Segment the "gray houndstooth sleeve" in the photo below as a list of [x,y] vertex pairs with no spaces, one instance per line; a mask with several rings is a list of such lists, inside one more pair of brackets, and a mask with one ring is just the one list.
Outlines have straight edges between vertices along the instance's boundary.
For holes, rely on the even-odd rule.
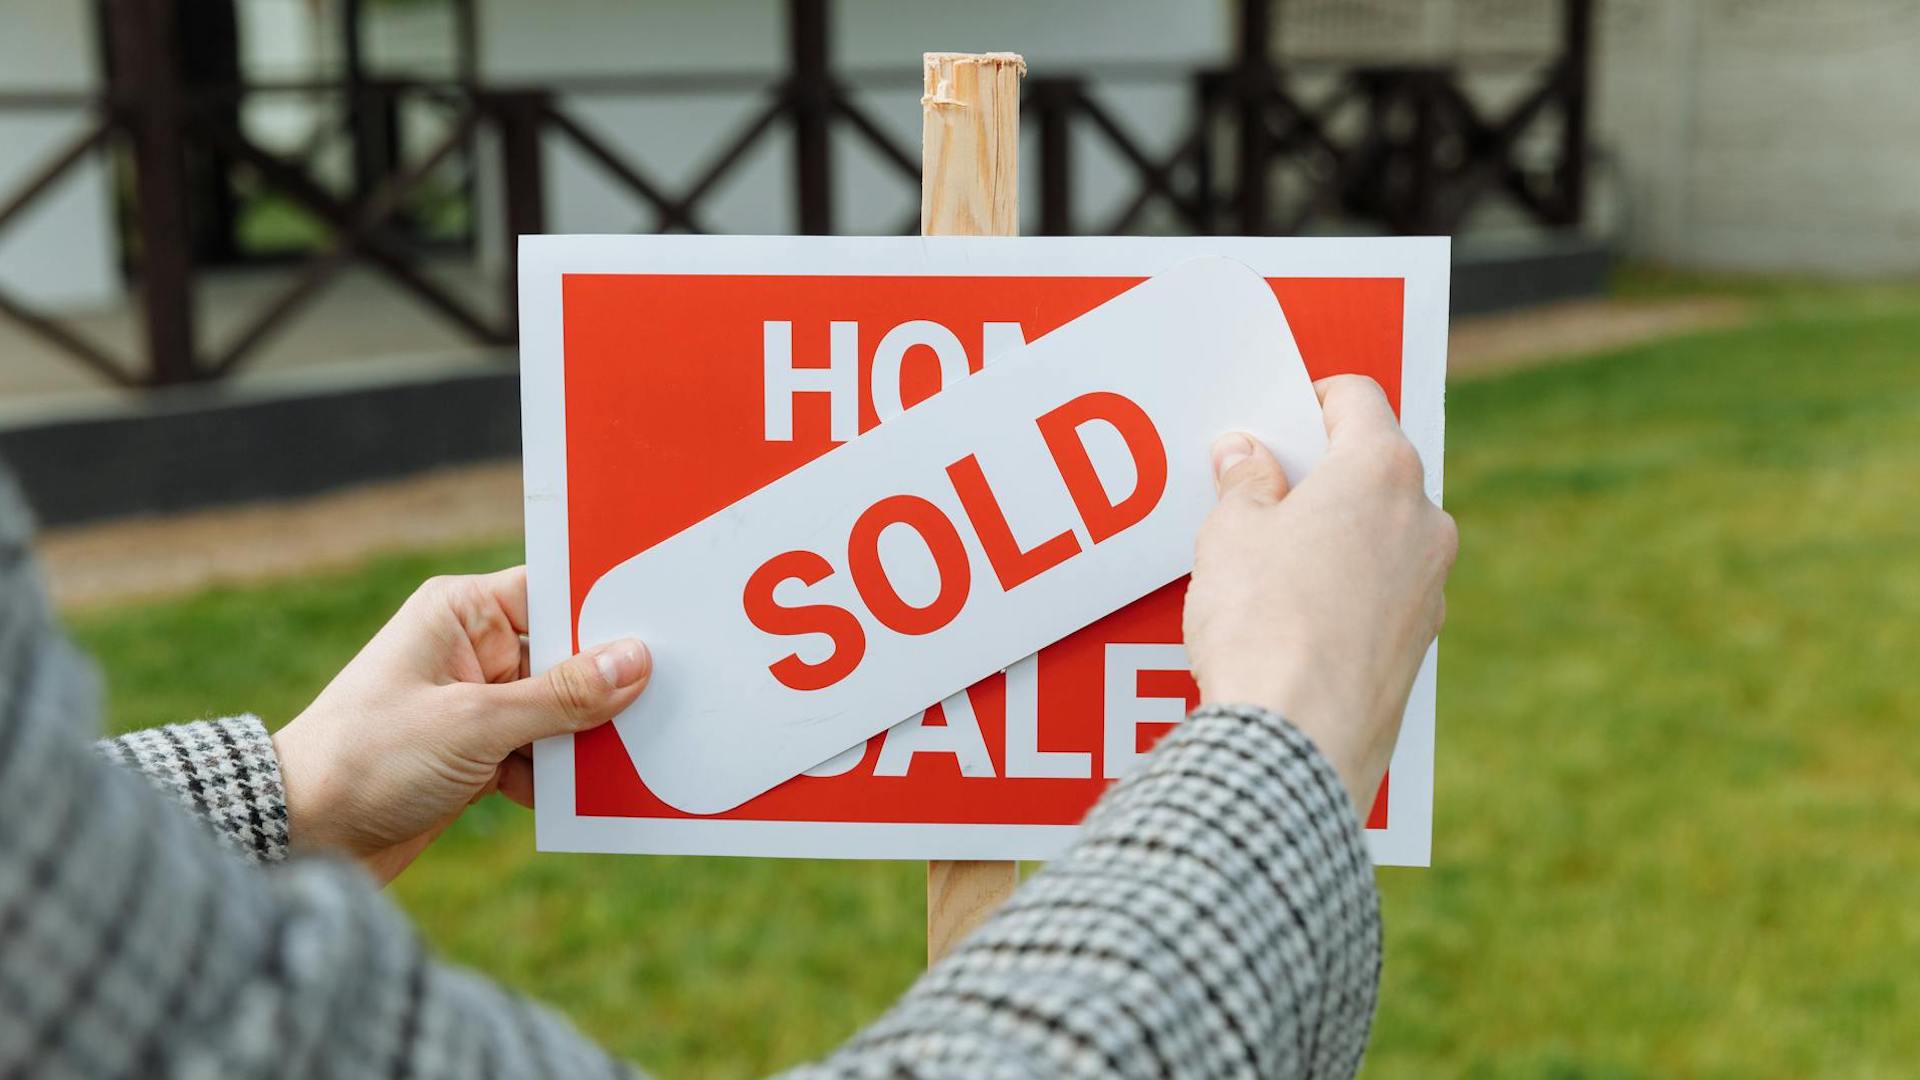
[[209,827],[221,845],[256,862],[282,862],[288,855],[288,819],[279,766],[270,736],[257,716],[245,715],[137,731],[95,744],[106,757],[135,769]]
[[[139,778],[90,750],[82,734],[92,725],[98,701],[93,671],[52,625],[27,541],[29,517],[0,467],[0,1078],[251,1077],[297,1080],[378,1077],[624,1077],[632,1074],[552,1014],[429,957],[400,914],[353,868],[307,859],[261,868],[220,851],[204,823],[258,854],[273,851],[271,822],[256,837],[249,807],[262,805],[270,744],[256,722],[231,721],[139,737],[101,748],[160,781]],[[176,812],[175,799],[190,806],[201,820]]]
[[468,974],[433,961],[401,917],[353,867],[304,859],[262,869],[229,856],[150,784],[103,760],[53,720],[54,665],[38,663],[38,677],[18,685],[3,682],[12,716],[0,718],[0,1077],[79,1078],[190,1076],[282,1078],[628,1076],[629,1072],[558,1018]]
[[1137,775],[1115,787],[1090,815],[1081,841],[1019,889],[1007,905],[915,985],[895,1008],[826,1061],[791,1073],[792,1080],[855,1077],[1351,1077],[1360,1066],[1375,1004],[1381,956],[1379,909],[1363,831],[1339,778],[1306,737],[1277,715],[1252,708],[1200,709],[1160,746]]
[[[285,851],[285,818],[266,732],[248,718],[188,726],[116,740],[101,749],[159,782],[144,780],[90,752],[78,731],[95,713],[94,681],[86,664],[52,627],[26,543],[25,516],[0,476],[0,1077],[569,1077],[633,1075],[553,1015],[429,957],[402,917],[352,868],[302,859],[263,869],[220,852],[206,829],[264,862]],[[1378,906],[1362,831],[1337,777],[1304,736],[1278,717],[1255,709],[1200,709],[1094,809],[1080,842],[1022,887],[1002,910],[921,980],[893,1009],[826,1062],[796,1071],[795,1077],[1349,1077],[1358,1066],[1371,1021],[1380,957]]]

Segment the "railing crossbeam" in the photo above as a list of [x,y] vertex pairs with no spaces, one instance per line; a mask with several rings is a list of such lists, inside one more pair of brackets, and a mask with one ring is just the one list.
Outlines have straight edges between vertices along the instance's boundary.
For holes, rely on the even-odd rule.
[[694,233],[706,231],[687,207],[672,198],[657,184],[643,174],[638,167],[616,153],[600,139],[567,114],[550,106],[542,110],[542,119],[553,126],[583,152],[625,184],[630,190],[653,208],[658,216],[659,231],[666,232],[677,228]]
[[0,313],[48,343],[61,350],[112,384],[125,387],[139,386],[141,380],[129,373],[104,352],[54,320],[34,310],[0,290]]
[[401,200],[468,139],[476,116],[468,111],[436,146],[405,173],[387,178],[358,210],[329,194],[303,172],[257,146],[238,131],[222,125],[202,125],[209,139],[259,171],[263,180],[321,218],[333,230],[328,249],[308,262],[297,280],[268,304],[265,310],[223,350],[213,369],[222,374],[229,372],[358,254],[367,258],[412,293],[478,341],[500,345],[512,340],[511,334],[490,324],[418,270],[411,255],[380,235],[378,230],[401,205]]
[[[772,82],[753,72],[577,77],[529,87],[483,87],[469,69],[453,80],[374,77],[355,62],[348,79],[184,85],[171,21],[185,0],[105,0],[116,75],[110,91],[90,95],[0,94],[0,108],[92,107],[97,116],[0,202],[0,231],[10,226],[91,155],[125,142],[135,234],[128,246],[139,276],[144,363],[139,373],[58,321],[0,293],[3,316],[115,384],[182,382],[237,370],[348,266],[363,262],[479,343],[506,343],[517,337],[513,236],[546,231],[549,188],[545,160],[554,139],[563,141],[634,199],[654,231],[706,232],[714,221],[702,208],[772,132],[788,131],[795,232],[824,233],[834,227],[836,129],[848,129],[901,179],[918,187],[919,156],[884,128],[852,89],[896,85],[895,74],[833,67],[830,0],[787,0],[787,71]],[[1239,47],[1222,68],[1191,72],[1133,65],[1126,79],[1190,87],[1187,126],[1149,144],[1084,73],[1058,73],[1028,82],[1025,113],[1036,126],[1039,233],[1131,232],[1166,220],[1196,233],[1290,234],[1337,214],[1401,231],[1452,232],[1489,199],[1504,199],[1549,228],[1578,225],[1585,205],[1593,0],[1563,0],[1559,49],[1532,69],[1529,90],[1517,104],[1482,108],[1468,94],[1471,72],[1456,65],[1367,65],[1353,59],[1286,60],[1273,53],[1277,0],[1239,0]],[[242,168],[325,224],[324,243],[207,363],[196,352],[193,255],[188,231],[189,159]],[[406,200],[483,129],[496,136],[504,198],[486,211],[511,240],[498,295],[481,306],[433,277],[422,264],[431,241],[394,224]],[[568,108],[559,95],[734,93],[763,91],[684,183],[667,181],[646,147],[630,147]],[[357,144],[353,193],[339,197],[321,183],[315,143],[296,155],[273,154],[248,138],[238,119],[257,95],[331,94],[344,104],[337,129]],[[1114,213],[1092,222],[1075,207],[1086,168],[1078,140],[1089,137],[1113,151],[1123,183]],[[452,131],[404,170],[397,124],[424,103],[453,110]],[[1546,163],[1519,154],[1549,140],[1541,120],[1558,118]],[[1320,71],[1338,75],[1324,94],[1302,86]],[[906,216],[896,231],[917,232],[917,217]]]

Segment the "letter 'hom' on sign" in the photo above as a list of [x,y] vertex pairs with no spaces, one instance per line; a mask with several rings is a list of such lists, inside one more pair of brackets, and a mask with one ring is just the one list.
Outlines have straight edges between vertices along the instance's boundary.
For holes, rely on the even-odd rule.
[[1211,440],[1230,429],[1250,432],[1268,444],[1297,481],[1325,450],[1324,428],[1307,373],[1272,289],[1245,265],[1217,256],[1179,264],[906,411],[617,566],[591,587],[579,614],[580,648],[629,635],[648,641],[657,662],[649,691],[614,722],[640,777],[658,797],[686,813],[713,814],[733,808],[1189,572],[1195,531],[1215,500],[1209,462]]

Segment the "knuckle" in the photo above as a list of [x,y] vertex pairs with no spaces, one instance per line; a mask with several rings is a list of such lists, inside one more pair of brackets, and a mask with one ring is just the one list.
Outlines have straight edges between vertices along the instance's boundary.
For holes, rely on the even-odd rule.
[[1226,550],[1222,544],[1203,541],[1195,548],[1194,564],[1191,574],[1204,579],[1209,578],[1228,561]]
[[597,697],[580,665],[576,663],[564,663],[552,668],[549,684],[556,706],[562,713],[574,718],[582,717],[590,711]]
[[1350,395],[1365,395],[1379,392],[1378,384],[1371,378],[1356,373],[1348,372],[1330,376],[1322,380],[1323,396],[1327,401],[1338,404],[1346,402]]
[[1235,500],[1220,503],[1208,516],[1196,534],[1195,551],[1197,559],[1210,561],[1223,558],[1233,549],[1243,544],[1256,519],[1256,506]]
[[1208,512],[1196,534],[1196,546],[1202,549],[1220,544],[1226,535],[1233,531],[1244,509],[1244,505],[1230,494],[1225,496]]
[[1382,467],[1388,480],[1398,486],[1418,489],[1424,486],[1424,465],[1418,453],[1409,441],[1396,432],[1387,441],[1383,450]]
[[1269,480],[1275,469],[1275,462],[1264,452],[1258,452],[1234,464],[1224,473],[1223,481],[1229,488],[1239,488]]
[[456,592],[458,579],[450,575],[436,575],[423,581],[413,594],[412,599],[417,602],[426,603],[448,601]]
[[1419,486],[1424,474],[1418,455],[1409,442],[1396,430],[1383,430],[1350,444],[1353,466],[1372,483],[1396,489]]
[[1457,557],[1459,546],[1459,530],[1456,520],[1451,514],[1444,511],[1438,511],[1436,530],[1438,544],[1446,565],[1450,567]]
[[446,687],[447,714],[460,730],[483,726],[490,713],[494,711],[496,705],[485,692],[488,688],[484,684],[456,683]]

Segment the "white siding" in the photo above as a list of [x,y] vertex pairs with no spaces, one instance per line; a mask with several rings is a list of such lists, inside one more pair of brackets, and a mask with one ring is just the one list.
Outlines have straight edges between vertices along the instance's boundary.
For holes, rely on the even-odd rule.
[[[1594,187],[1599,220],[1620,222],[1629,254],[1697,267],[1865,275],[1920,272],[1920,4],[1910,0],[1597,0],[1593,132],[1606,157]],[[1434,61],[1492,51],[1521,50],[1545,55],[1555,47],[1560,4],[1554,0],[1283,0],[1277,43],[1289,55],[1332,55]]]
[[[1599,0],[1594,131],[1609,160],[1597,185],[1602,220],[1620,222],[1629,253],[1692,266],[1866,274],[1920,272],[1920,2],[1904,0]],[[1025,53],[1035,76],[1087,68],[1137,77],[1100,85],[1101,100],[1151,149],[1164,152],[1186,115],[1186,82],[1157,72],[1220,62],[1231,51],[1231,0],[1050,0],[979,0],[961,5],[837,0],[833,60],[843,70],[897,69],[903,83],[861,90],[856,97],[910,154],[918,145],[917,54],[928,49],[1013,49]],[[480,0],[481,76],[493,84],[532,83],[569,76],[729,70],[776,78],[785,63],[784,5],[764,0]],[[1283,53],[1430,60],[1482,50],[1550,50],[1559,6],[1554,0],[1288,0],[1280,6]],[[0,286],[36,304],[67,310],[95,305],[120,293],[107,174],[95,159],[0,235]],[[759,101],[754,93],[725,92],[663,97],[569,94],[562,107],[628,153],[671,191],[683,188]],[[5,0],[0,87],[87,90],[100,79],[91,5],[67,0]],[[734,233],[793,230],[790,143],[779,131],[761,143],[700,210],[709,227]],[[652,225],[652,214],[575,150],[549,143],[549,227],[563,231],[624,231]],[[846,231],[889,231],[912,214],[916,193],[848,129],[837,129],[837,226]],[[301,0],[254,0],[246,4],[248,66],[258,75],[300,75],[330,65],[333,42]],[[0,112],[0,192],[9,191],[83,127],[80,112]],[[368,36],[375,62],[394,68],[445,70],[452,29],[440,12],[383,13]],[[1091,131],[1079,132],[1081,227],[1094,227],[1131,195],[1133,178]],[[256,103],[248,123],[271,144],[298,142],[315,117],[299,102]],[[490,159],[482,164],[482,197],[498,194]],[[498,229],[499,215],[484,204],[476,217],[484,230]],[[497,255],[501,237],[488,233],[482,247]],[[1479,89],[1495,96],[1512,89],[1487,81]]]
[[[1093,64],[1109,71],[1139,64],[1196,66],[1217,61],[1226,47],[1228,7],[1223,3],[1159,3],[1154,0],[1057,0],[1040,7],[1017,0],[982,0],[960,5],[902,4],[879,0],[842,0],[834,6],[833,61],[842,70],[892,68],[901,74],[901,84],[861,90],[855,97],[910,155],[918,156],[918,56],[929,50],[1016,50],[1027,56],[1031,73],[1065,72]],[[559,76],[727,70],[777,76],[786,63],[783,5],[759,0],[710,0],[637,5],[611,0],[554,0],[536,6],[507,0],[481,0],[482,77],[492,81],[536,83]],[[717,93],[665,98],[575,94],[561,101],[567,112],[627,152],[672,191],[682,190],[761,100],[757,94]],[[759,143],[700,210],[707,227],[727,232],[776,233],[793,231],[790,141],[782,131]],[[843,232],[890,232],[916,210],[917,190],[843,125],[836,127],[836,227]],[[574,149],[554,144],[548,148],[549,228],[566,232],[626,231],[652,222],[652,215]],[[1157,153],[1169,148],[1185,115],[1188,87],[1183,79],[1158,80],[1149,76],[1102,93],[1120,119]],[[1088,132],[1076,146],[1089,168],[1082,170],[1079,209],[1088,222],[1111,213],[1131,195],[1132,181]],[[482,209],[483,226],[498,220]]]
[[[114,252],[108,184],[105,169],[96,157],[69,171],[60,183],[0,233],[0,287],[30,304],[64,310],[97,305],[119,293],[119,278]],[[0,33],[0,89],[11,91],[86,91],[97,85],[98,69],[91,5],[73,0],[5,0]],[[93,118],[83,109],[47,111],[0,111],[0,198],[10,194],[86,128]]]
[[1632,212],[1629,243],[1636,253],[1694,266],[1864,275],[1920,272],[1920,16],[1920,4],[1901,0],[1614,0],[1604,5],[1598,131],[1619,157]]

